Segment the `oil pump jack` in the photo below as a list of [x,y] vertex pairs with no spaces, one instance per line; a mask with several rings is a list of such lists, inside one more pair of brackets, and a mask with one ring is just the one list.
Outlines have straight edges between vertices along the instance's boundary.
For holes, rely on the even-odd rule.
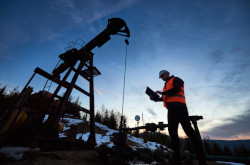
[[[36,104],[31,108],[38,110],[42,109],[46,109],[49,116],[43,128],[43,137],[50,138],[54,138],[58,136],[58,124],[64,113],[67,106],[74,106],[68,101],[73,88],[88,96],[89,98],[89,110],[79,106],[77,108],[82,111],[86,113],[90,114],[90,134],[88,142],[95,144],[94,115],[94,77],[101,74],[97,68],[93,66],[93,55],[95,55],[91,52],[96,46],[100,47],[104,44],[111,39],[110,35],[119,35],[127,37],[130,37],[130,32],[124,20],[117,18],[112,18],[108,20],[108,24],[105,30],[104,30],[98,35],[79,50],[75,48],[69,50],[59,56],[63,62],[53,70],[52,75],[43,70],[37,67],[34,71],[34,73],[20,94],[20,95],[16,104],[12,109],[16,109],[17,111],[11,122],[8,123],[9,130],[11,129],[24,109],[30,109],[29,105]],[[32,80],[36,74],[38,74],[57,84],[57,86],[53,94],[48,92],[44,91],[39,92],[36,97],[32,99],[32,89],[29,85]],[[89,82],[89,91],[86,91],[76,85],[76,81],[79,76],[81,76]],[[42,125],[43,120],[46,113],[42,112],[36,120],[37,125]],[[62,97],[57,94],[62,87],[66,88],[66,91]],[[73,77],[69,83],[67,79],[72,71],[74,73]],[[39,99],[43,99],[42,105],[37,104],[35,102],[39,102]],[[63,77],[61,79],[61,73],[65,73]],[[33,117],[28,115],[28,119]],[[76,63],[79,65],[75,68]]]

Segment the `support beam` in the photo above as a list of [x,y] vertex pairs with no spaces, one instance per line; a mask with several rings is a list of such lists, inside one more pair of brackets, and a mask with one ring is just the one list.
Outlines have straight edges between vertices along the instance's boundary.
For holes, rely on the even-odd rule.
[[89,78],[90,77],[89,85],[90,95],[90,134],[88,139],[88,143],[89,142],[96,144],[95,135],[95,128],[94,130],[95,125],[95,121],[94,114],[95,114],[94,109],[94,86],[93,65],[93,55],[90,59],[89,74],[90,74]]
[[59,121],[64,113],[66,106],[67,106],[69,97],[74,87],[76,82],[79,75],[79,71],[81,71],[85,63],[85,61],[81,61],[77,69],[77,71],[73,77],[71,82],[68,86],[66,91],[62,99],[61,100],[60,107],[56,113],[55,115],[50,115],[48,119],[48,123],[52,124],[47,127],[48,131],[47,129],[45,136],[49,137],[53,137],[57,136],[58,125]]
[[75,104],[69,102],[68,105],[69,106],[73,107],[74,108],[80,110],[78,111],[82,111],[88,114],[90,114],[90,110],[88,110],[82,107]]
[[[65,88],[69,88],[70,84],[71,83],[65,82],[67,81],[63,82],[59,80],[61,79],[55,77],[43,70],[38,67],[34,70],[34,72],[39,74],[44,77],[58,84],[60,84]],[[88,96],[90,96],[90,94],[78,86],[76,85],[74,85],[74,88]]]

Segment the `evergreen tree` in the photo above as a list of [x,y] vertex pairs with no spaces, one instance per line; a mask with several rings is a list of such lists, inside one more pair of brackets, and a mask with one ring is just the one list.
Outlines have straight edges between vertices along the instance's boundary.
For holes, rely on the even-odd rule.
[[232,156],[233,155],[231,151],[228,146],[225,145],[224,148],[224,155],[227,156]]
[[11,91],[10,92],[7,97],[6,100],[7,98],[6,103],[6,107],[8,108],[12,107],[12,105],[16,103],[17,100],[20,93],[19,92],[18,87],[16,87]]
[[81,105],[80,101],[79,100],[80,98],[79,97],[79,95],[73,103],[79,106]]
[[95,121],[107,126],[108,127],[112,129],[117,129],[119,125],[118,118],[121,116],[117,116],[120,114],[116,112],[113,111],[115,110],[111,110],[105,109],[105,106],[103,105],[102,104],[101,111],[100,113],[98,110],[95,116]]
[[97,110],[95,117],[95,121],[99,123],[102,123],[102,116],[100,112],[98,111]]
[[211,155],[213,154],[212,151],[210,144],[210,141],[208,136],[206,140],[205,137],[203,141],[206,152],[206,154]]
[[3,86],[0,84],[0,100],[1,102],[6,95],[6,91],[7,85]]
[[214,155],[223,155],[223,152],[219,145],[213,141],[212,144],[212,150]]
[[[69,102],[72,102],[73,98],[71,94],[68,99]],[[65,94],[64,92],[62,96]]]
[[6,108],[5,102],[6,98],[6,90],[7,86],[5,85],[6,86],[2,86],[0,83],[0,108],[1,106],[0,111],[0,115],[1,117],[4,113]]
[[106,112],[105,111],[105,107],[104,103],[101,107],[102,113]]
[[20,93],[19,94],[18,87],[15,87],[13,90],[9,91],[8,92],[7,85],[3,86],[2,86],[0,82],[0,116],[4,114],[8,108],[9,109],[12,108],[14,104],[15,104]]
[[12,96],[18,96],[20,92],[19,91],[19,87],[15,87],[12,91],[11,90],[9,95]]
[[109,114],[107,108],[104,112],[102,124],[107,126],[109,122]]
[[241,146],[239,148],[239,155],[243,157],[245,157],[249,156],[249,152],[242,143]]
[[108,126],[110,129],[115,129],[116,131],[117,127],[117,123],[114,112],[115,111],[111,110],[109,119]]
[[237,147],[235,146],[233,147],[234,153],[235,156],[240,156],[240,153]]

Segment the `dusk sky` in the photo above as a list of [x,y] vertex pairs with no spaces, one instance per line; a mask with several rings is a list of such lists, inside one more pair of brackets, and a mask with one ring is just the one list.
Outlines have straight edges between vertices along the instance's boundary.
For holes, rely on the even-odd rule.
[[[31,0],[12,0],[8,1],[0,1],[0,83],[8,86],[9,91],[18,86],[21,91],[37,67],[51,73],[59,59],[58,55],[65,52],[68,43],[80,38],[79,42],[84,45],[105,29],[110,18],[121,18],[126,22],[131,34],[127,57],[127,66],[124,113],[128,117],[129,127],[135,126],[134,116],[144,114],[144,123],[163,121],[167,124],[167,111],[160,102],[156,103],[151,101],[145,93],[147,85],[154,90],[162,90],[164,82],[158,78],[159,71],[163,69],[168,70],[170,74],[182,78],[185,83],[186,100],[190,115],[201,115],[204,119],[198,122],[202,136],[212,139],[250,139],[250,50],[250,1],[245,0],[131,0]],[[121,113],[125,49],[125,37],[114,35],[107,43],[100,48],[96,48],[92,51],[94,55],[94,64],[102,74],[95,78],[95,109],[100,110],[102,106]],[[38,75],[31,84],[36,92],[43,89],[46,79]],[[89,108],[89,101],[86,96],[74,91],[73,97],[80,96],[81,106]],[[88,82],[79,77],[77,84],[88,91]],[[182,126],[179,133],[183,136]],[[78,43],[75,47],[80,48]]]

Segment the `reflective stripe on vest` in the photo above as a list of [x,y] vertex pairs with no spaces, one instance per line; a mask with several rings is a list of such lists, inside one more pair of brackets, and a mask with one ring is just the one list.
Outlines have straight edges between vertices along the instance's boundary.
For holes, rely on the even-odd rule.
[[[163,99],[164,105],[167,109],[166,102],[179,102],[184,103],[186,104],[185,100],[184,89],[184,85],[183,85],[180,90],[179,92],[178,92],[174,95],[169,96],[163,95]],[[173,81],[175,77],[172,77],[166,84],[163,89],[163,93],[164,92],[168,90],[173,88]]]

